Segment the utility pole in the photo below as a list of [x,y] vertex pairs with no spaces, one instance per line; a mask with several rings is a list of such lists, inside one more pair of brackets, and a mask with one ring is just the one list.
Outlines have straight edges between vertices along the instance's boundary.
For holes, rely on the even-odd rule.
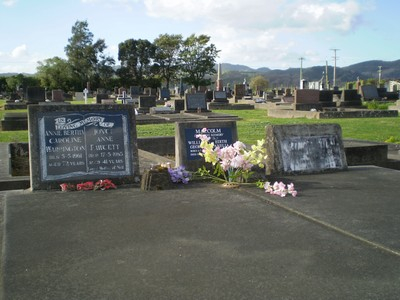
[[332,49],[330,50],[334,51],[334,57],[333,55],[334,61],[334,66],[333,81],[333,86],[335,89],[336,85],[336,62],[338,58],[336,54],[338,50],[341,50],[339,49]]
[[330,89],[329,86],[328,71],[328,61],[326,61],[325,72],[325,79],[326,89]]
[[299,58],[300,62],[300,84],[299,86],[301,90],[302,88],[302,81],[303,77],[302,72],[303,60],[305,60],[305,58],[301,57]]
[[382,66],[378,66],[378,81],[377,86],[380,87],[381,78],[382,70]]

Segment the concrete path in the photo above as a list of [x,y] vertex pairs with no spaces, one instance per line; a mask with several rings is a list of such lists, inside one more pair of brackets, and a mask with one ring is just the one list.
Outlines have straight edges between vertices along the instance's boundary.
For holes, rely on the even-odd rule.
[[3,251],[3,299],[231,299],[398,299],[400,294],[400,200],[398,189],[400,171],[372,167],[351,167],[348,171],[338,173],[277,178],[271,180],[293,181],[300,195],[296,198],[272,196],[254,187],[226,189],[216,184],[194,183],[171,190],[146,192],[136,188],[89,192],[44,192],[12,191],[5,193],[5,227]]

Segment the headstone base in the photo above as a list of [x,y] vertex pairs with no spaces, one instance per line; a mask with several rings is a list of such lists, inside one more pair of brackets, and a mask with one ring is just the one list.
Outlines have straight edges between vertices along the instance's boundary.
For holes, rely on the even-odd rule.
[[141,190],[164,190],[171,189],[173,188],[173,184],[170,178],[170,176],[167,168],[164,168],[160,166],[156,166],[155,168],[149,170],[145,170],[142,176],[141,181]]

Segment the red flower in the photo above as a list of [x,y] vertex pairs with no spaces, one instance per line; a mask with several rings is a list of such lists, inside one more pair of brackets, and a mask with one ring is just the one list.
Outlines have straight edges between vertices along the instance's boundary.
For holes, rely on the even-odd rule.
[[103,190],[112,189],[116,189],[116,186],[111,180],[107,179],[103,179],[105,180],[101,180],[97,181],[94,187],[94,190],[99,190],[97,189]]
[[94,183],[90,181],[87,182],[79,184],[77,184],[77,189],[78,191],[83,190],[93,190],[94,187]]
[[63,184],[60,184],[61,191],[65,192],[66,191],[71,191],[75,190],[75,186],[71,184],[65,183],[61,183]]

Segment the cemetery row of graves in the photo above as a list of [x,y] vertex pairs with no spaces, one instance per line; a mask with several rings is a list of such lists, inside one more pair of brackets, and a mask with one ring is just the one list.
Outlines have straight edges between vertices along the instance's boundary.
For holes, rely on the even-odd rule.
[[[392,100],[394,94],[370,85],[358,87],[354,89],[339,91],[305,89],[301,90],[281,89],[253,95],[244,84],[236,84],[233,90],[224,88],[217,91],[210,91],[204,87],[198,91],[188,90],[185,95],[173,90],[144,88],[133,86],[128,89],[122,88],[111,91],[104,90],[76,92],[73,97],[68,96],[61,90],[46,91],[42,88],[36,87],[29,88],[25,96],[18,99],[13,98],[0,100],[0,117],[2,128],[1,142],[13,141],[27,142],[27,106],[31,104],[64,105],[85,103],[90,104],[119,104],[126,103],[135,105],[139,115],[137,119],[139,136],[170,136],[174,135],[172,123],[187,118],[181,112],[217,112],[236,116],[238,120],[238,128],[240,137],[247,143],[253,143],[263,136],[263,128],[268,124],[288,124],[334,122],[342,125],[344,137],[382,142],[400,142],[398,131],[393,130],[398,124],[396,100]],[[365,110],[366,106],[374,108],[379,106],[387,109],[383,110]]]
[[[29,154],[31,186],[35,190],[53,188],[65,180],[74,181],[88,179],[114,178],[118,184],[138,182],[140,177],[138,153],[139,149],[162,155],[173,155],[176,166],[183,165],[194,171],[205,163],[198,154],[200,142],[196,136],[205,128],[218,146],[226,147],[239,140],[250,145],[261,139],[266,139],[265,147],[271,151],[269,155],[273,162],[266,170],[279,172],[296,170],[307,171],[319,166],[347,168],[342,139],[342,128],[338,120],[348,125],[343,129],[344,137],[357,138],[350,133],[358,123],[357,133],[364,134],[368,131],[378,133],[378,141],[397,140],[397,136],[389,136],[398,122],[399,100],[388,110],[367,110],[362,105],[362,98],[367,99],[367,95],[377,93],[377,89],[370,86],[361,87],[361,95],[355,90],[343,90],[340,95],[334,91],[304,89],[288,90],[267,101],[258,101],[246,92],[246,85],[235,85],[232,95],[223,89],[212,91],[189,90],[183,95],[171,95],[169,90],[156,90],[131,87],[128,94],[126,89],[119,89],[116,94],[98,90],[92,99],[86,89],[83,94],[75,95],[76,100],[65,101],[62,91],[54,90],[49,101],[44,89],[37,87],[27,88],[26,98],[21,101],[9,100],[4,103],[4,114],[1,121],[2,133],[17,131],[29,133]],[[296,151],[305,148],[308,156],[313,157],[313,161],[304,163]],[[381,134],[382,122],[391,124],[390,133]],[[144,140],[140,130],[148,130],[154,139]],[[157,140],[161,134],[160,128],[168,128],[165,132],[169,139]],[[277,134],[282,142],[276,143]]]

